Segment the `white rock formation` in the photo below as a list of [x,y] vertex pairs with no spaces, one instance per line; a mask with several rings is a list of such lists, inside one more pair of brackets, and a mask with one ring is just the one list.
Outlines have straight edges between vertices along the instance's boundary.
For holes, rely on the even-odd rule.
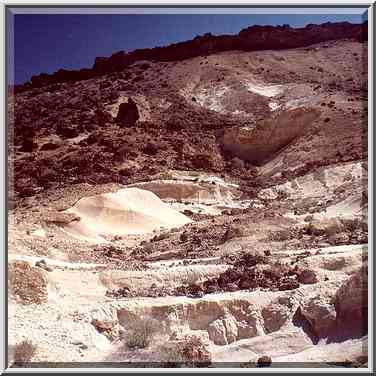
[[320,113],[317,109],[309,108],[298,108],[291,110],[285,111],[274,117],[260,122],[251,128],[246,127],[225,129],[222,141],[224,149],[229,151],[234,155],[242,159],[250,161],[254,163],[259,163],[267,159],[280,149],[288,144],[297,137],[302,135],[313,121],[319,117]]

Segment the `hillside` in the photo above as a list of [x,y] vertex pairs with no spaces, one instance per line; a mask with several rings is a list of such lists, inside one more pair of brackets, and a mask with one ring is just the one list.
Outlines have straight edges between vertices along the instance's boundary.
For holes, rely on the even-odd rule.
[[[336,24],[310,25],[303,29],[252,26],[235,36],[205,36],[171,46],[117,54],[96,61],[94,67],[82,73],[67,72],[38,76],[8,96],[9,134],[9,260],[10,264],[9,339],[13,347],[27,337],[39,346],[35,361],[52,362],[168,362],[218,366],[231,364],[253,367],[262,356],[270,357],[275,365],[290,362],[364,367],[367,362],[367,318],[368,180],[367,126],[368,84],[366,25]],[[158,327],[150,344],[141,349],[129,343],[138,328],[157,319]]]

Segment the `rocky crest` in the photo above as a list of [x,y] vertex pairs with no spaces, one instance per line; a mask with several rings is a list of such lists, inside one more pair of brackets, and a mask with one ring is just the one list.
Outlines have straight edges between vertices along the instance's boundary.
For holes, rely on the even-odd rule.
[[86,68],[79,70],[72,70],[60,69],[52,74],[41,73],[40,75],[32,77],[30,82],[14,87],[17,92],[58,83],[73,81],[85,80],[108,73],[119,71],[139,61],[179,61],[199,56],[204,56],[231,50],[247,51],[266,50],[272,49],[277,50],[302,47],[331,40],[342,39],[354,39],[358,41],[369,40],[367,31],[368,23],[358,24],[353,24],[346,22],[332,23],[328,22],[320,25],[310,24],[302,28],[293,28],[288,25],[278,26],[263,26],[255,25],[242,30],[236,35],[225,35],[215,36],[209,33],[197,37],[192,40],[181,42],[167,46],[147,49],[138,49],[128,53],[121,51],[114,54],[109,57],[97,57],[92,68]]

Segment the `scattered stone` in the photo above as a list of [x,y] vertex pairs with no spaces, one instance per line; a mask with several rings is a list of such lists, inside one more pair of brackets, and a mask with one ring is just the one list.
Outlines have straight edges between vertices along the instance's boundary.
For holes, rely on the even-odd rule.
[[309,296],[303,300],[300,307],[302,315],[307,319],[311,326],[314,332],[318,338],[327,338],[331,334],[332,334],[336,327],[336,312],[331,297],[324,294],[317,296]]
[[157,144],[153,142],[148,142],[144,148],[143,149],[144,153],[150,155],[156,155],[158,153],[158,149],[159,149]]
[[39,267],[49,272],[52,272],[53,270],[53,268],[47,265],[46,261],[43,259],[41,260],[36,262],[35,265],[37,267]]
[[55,150],[62,146],[62,142],[46,142],[48,143],[44,143],[40,148],[41,151]]
[[270,367],[272,364],[272,360],[270,356],[267,356],[265,355],[258,358],[257,363],[257,367]]
[[336,308],[338,326],[342,329],[346,328],[356,332],[365,333],[367,330],[368,304],[368,265],[365,265],[358,270],[346,280],[336,293],[335,298],[335,310]]
[[304,284],[313,284],[318,282],[318,280],[317,273],[314,271],[309,269],[305,269],[301,271],[300,271],[298,275],[298,282]]
[[176,362],[180,365],[184,364],[188,366],[193,366],[206,367],[210,365],[212,360],[212,356],[210,350],[210,341],[207,332],[201,331],[195,331],[194,335],[190,333],[180,335],[176,334],[170,338],[170,340],[162,346],[161,353],[161,357],[163,361],[170,364]]
[[56,130],[56,134],[62,137],[63,138],[68,138],[68,139],[77,137],[80,133],[77,127],[63,123],[59,123],[57,126]]
[[44,214],[43,220],[48,223],[53,223],[61,225],[68,224],[74,221],[79,221],[80,217],[74,213],[64,212],[53,211],[49,211]]
[[185,231],[180,235],[179,239],[182,243],[187,242],[188,238],[188,235],[186,231]]
[[244,161],[239,158],[235,157],[234,157],[231,162],[232,166],[237,169],[243,169],[245,165]]
[[22,143],[20,149],[19,147],[19,151],[27,153],[30,153],[38,147],[37,143],[33,141],[35,140],[32,138],[25,138]]
[[112,290],[107,290],[105,295],[108,297],[115,298],[127,298],[134,297],[134,293],[132,292],[131,291],[129,287],[125,286],[123,287],[118,289]]
[[[349,234],[345,233],[335,233],[337,234],[332,234],[328,239],[328,243],[333,246],[337,245],[348,244],[350,243],[350,238]],[[359,243],[361,243],[360,241]]]
[[244,236],[244,232],[242,228],[240,226],[236,226],[232,225],[231,226],[227,228],[224,234],[223,241],[225,242],[234,238],[240,237]]
[[210,340],[213,341],[214,344],[219,345],[227,345],[228,341],[226,335],[226,329],[222,320],[218,319],[209,324],[208,328],[208,332]]
[[73,340],[71,343],[74,345],[78,346],[82,349],[88,349],[88,346],[81,341],[79,340]]
[[321,235],[325,235],[330,236],[341,232],[344,230],[344,226],[338,218],[327,218],[329,219],[315,220],[314,220],[307,225],[307,234],[312,235],[320,236]]
[[96,329],[99,333],[104,334],[109,340],[113,340],[119,337],[120,329],[119,324],[117,321],[105,320],[93,319],[91,323]]
[[262,309],[262,315],[264,322],[264,328],[267,333],[271,333],[279,330],[282,326],[286,324],[288,320],[292,317],[292,310],[289,306],[277,300],[271,303],[267,306]]

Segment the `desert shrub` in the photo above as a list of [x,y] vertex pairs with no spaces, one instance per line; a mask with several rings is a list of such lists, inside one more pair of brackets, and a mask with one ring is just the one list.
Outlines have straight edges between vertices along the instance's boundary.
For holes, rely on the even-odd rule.
[[368,232],[368,227],[367,223],[366,223],[361,220],[357,218],[355,219],[341,219],[341,221],[346,231],[353,232],[357,231],[355,230],[360,230],[366,232]]
[[37,346],[33,344],[30,340],[23,340],[23,341],[17,344],[14,349],[14,365],[18,366],[22,366],[26,363],[30,362],[36,353],[37,347]]
[[304,221],[308,223],[312,222],[314,218],[313,215],[307,215],[304,219]]
[[168,238],[171,235],[167,232],[163,232],[163,233],[156,235],[151,239],[151,242],[157,242]]
[[290,231],[286,229],[287,230],[282,230],[270,232],[268,236],[268,240],[273,241],[278,241],[278,242],[282,241],[286,241],[290,239],[291,237]]
[[160,348],[159,360],[168,367],[188,367],[192,368],[197,367],[206,367],[211,364],[211,355],[207,348],[199,337],[189,335],[180,340],[173,340],[164,344]]
[[134,323],[132,328],[124,335],[125,344],[128,348],[132,349],[141,348],[145,348],[149,346],[152,340],[157,332],[159,327],[159,323],[157,320],[150,318],[142,318]]
[[183,365],[186,361],[186,359],[181,349],[174,347],[163,346],[160,353],[160,361],[167,367],[179,367]]
[[276,191],[278,200],[283,200],[288,199],[289,195],[288,193],[280,189],[277,189]]
[[278,260],[270,265],[266,272],[267,275],[273,278],[281,278],[288,274],[290,270],[291,270],[289,266],[281,261]]
[[17,299],[24,304],[40,304],[45,303],[48,299],[48,292],[47,288],[48,284],[48,280],[44,271],[38,267],[31,267],[26,261],[15,261],[9,265],[8,280],[10,293]]
[[305,225],[303,229],[303,232],[308,235],[313,235],[314,233],[314,226],[312,221],[311,221]]
[[161,172],[155,177],[161,180],[173,180],[174,178],[172,172],[168,171],[165,171]]
[[224,234],[223,239],[225,241],[231,240],[231,239],[245,236],[243,227],[238,225],[230,225],[226,230]]
[[[330,218],[330,219],[318,221],[312,221],[305,225],[303,232],[309,235],[321,236],[325,236],[329,237],[343,232],[347,230],[342,220],[338,218]],[[349,224],[352,225],[350,220]]]

